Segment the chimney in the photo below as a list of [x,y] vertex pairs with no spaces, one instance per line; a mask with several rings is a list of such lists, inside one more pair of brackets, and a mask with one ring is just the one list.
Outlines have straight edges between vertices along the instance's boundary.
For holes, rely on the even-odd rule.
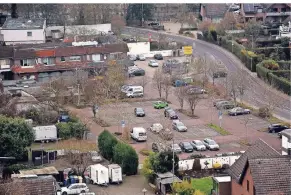
[[17,9],[17,5],[15,4],[11,4],[11,17],[14,18],[18,18]]

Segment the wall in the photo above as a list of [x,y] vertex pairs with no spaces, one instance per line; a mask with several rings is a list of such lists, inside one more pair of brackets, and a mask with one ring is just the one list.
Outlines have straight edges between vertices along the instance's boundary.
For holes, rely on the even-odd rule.
[[290,149],[291,147],[291,143],[290,143],[288,138],[286,136],[282,135],[282,143],[281,141],[282,145],[281,144],[282,148],[282,155],[288,155],[288,149]]
[[127,43],[128,48],[129,50],[128,54],[136,54],[134,55],[141,54],[146,54],[150,52],[150,42],[138,42],[136,43]]
[[[6,42],[6,45],[17,44],[30,43],[34,44],[39,43],[45,43],[45,33],[43,29],[39,29],[35,30],[1,30],[1,35],[2,33],[4,37],[4,41]],[[32,36],[31,37],[27,36],[27,32],[32,32]]]
[[[225,156],[223,157],[205,158],[201,158],[200,161],[201,168],[204,169],[206,168],[205,162],[207,161],[208,163],[207,169],[211,169],[213,168],[213,164],[220,163],[218,164],[224,165],[222,164],[227,164],[231,166],[240,156]],[[193,164],[195,159],[189,159],[187,160],[180,160],[178,164],[179,166],[179,170],[191,170],[193,166]]]
[[[252,177],[250,171],[249,167],[246,172],[246,174],[242,183],[242,185],[238,184],[234,179],[232,179],[231,188],[231,192],[232,190],[231,194],[234,195],[253,195],[253,187],[254,185]],[[249,191],[247,191],[247,181],[249,181]]]
[[[90,34],[88,35],[97,34],[95,33],[99,34],[100,32],[104,32],[108,33],[108,31],[111,31],[111,24],[97,24],[95,25],[81,25],[67,26],[65,27],[66,33],[67,34],[78,34],[82,35]],[[63,35],[64,31],[64,26],[50,26],[45,29],[46,32],[46,36],[52,36],[51,30],[60,30],[60,31]]]

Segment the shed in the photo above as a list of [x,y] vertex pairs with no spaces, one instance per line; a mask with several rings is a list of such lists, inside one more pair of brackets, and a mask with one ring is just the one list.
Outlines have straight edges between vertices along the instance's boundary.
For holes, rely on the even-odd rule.
[[170,172],[168,172],[164,173],[156,173],[157,178],[156,179],[156,184],[157,188],[160,192],[162,195],[166,195],[168,193],[172,191],[171,184],[172,184],[174,180],[174,182],[182,182],[182,180],[180,179],[172,173]]
[[229,176],[219,176],[217,177],[213,177],[213,184],[212,195],[231,195],[231,177]]

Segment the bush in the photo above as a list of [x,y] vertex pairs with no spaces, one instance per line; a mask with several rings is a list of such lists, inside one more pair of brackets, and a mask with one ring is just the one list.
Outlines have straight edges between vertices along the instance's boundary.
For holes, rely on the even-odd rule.
[[279,68],[279,66],[277,62],[273,60],[264,60],[262,63],[264,67],[270,70],[278,70]]
[[[285,79],[287,78],[277,76],[276,74],[280,75],[281,74],[283,73],[281,72],[282,73],[274,72],[270,72],[268,76],[269,80],[269,83],[273,86],[280,90],[289,95],[291,95],[291,84],[290,79]],[[290,77],[290,73],[291,73],[289,70],[286,77]]]
[[119,143],[116,144],[113,150],[113,161],[118,164],[121,165],[123,173],[124,174],[129,175],[133,175],[137,174],[139,161],[138,160],[138,156],[135,150],[130,146],[124,143],[119,142]]
[[[172,165],[173,153],[168,151],[164,152],[162,152],[158,154],[158,156],[156,160],[159,163],[155,163],[153,166],[153,170],[157,173],[163,173],[167,172],[172,171]],[[175,174],[178,170],[178,165],[179,159],[177,155],[175,153],[174,156],[174,162],[175,160],[174,166],[174,168]]]
[[264,118],[270,117],[271,115],[270,110],[266,107],[262,107],[261,109],[260,107],[258,113],[259,117]]
[[72,122],[64,123],[66,122],[61,122],[56,124],[57,130],[58,128],[59,136],[60,138],[65,139],[73,138],[73,137],[78,139],[82,139],[85,131],[89,131],[88,130],[85,125],[80,122]]
[[32,108],[25,111],[23,111],[18,115],[20,116],[27,119],[32,119],[34,124],[37,125],[48,125],[56,123],[58,119],[58,114],[56,111],[50,110],[40,109]]
[[291,61],[279,61],[277,62],[281,70],[290,70],[291,68]]
[[113,150],[116,145],[118,142],[118,141],[109,131],[105,130],[98,136],[98,147],[101,154],[104,158],[108,160],[112,160],[114,155],[114,151]]

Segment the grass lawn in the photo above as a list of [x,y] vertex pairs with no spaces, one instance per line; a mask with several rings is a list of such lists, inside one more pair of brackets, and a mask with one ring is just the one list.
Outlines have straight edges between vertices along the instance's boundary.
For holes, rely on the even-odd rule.
[[207,124],[207,126],[213,129],[217,132],[222,135],[230,135],[231,133],[224,129],[212,123],[208,123],[210,124]]
[[210,193],[212,188],[213,188],[213,181],[211,177],[203,177],[205,178],[195,179],[191,179],[191,181],[192,185],[195,190],[199,190],[204,193],[207,194],[209,194]]

